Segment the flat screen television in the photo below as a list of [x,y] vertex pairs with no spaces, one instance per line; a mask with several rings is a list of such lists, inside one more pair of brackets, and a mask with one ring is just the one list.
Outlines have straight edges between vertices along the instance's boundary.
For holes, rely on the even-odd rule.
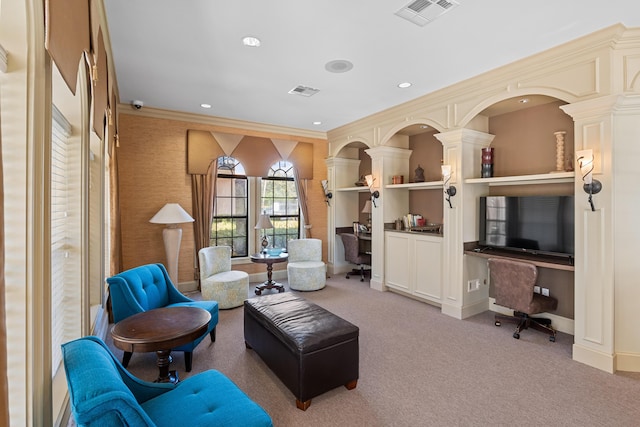
[[574,257],[574,196],[485,196],[480,198],[479,229],[479,244],[483,246],[536,254],[544,254],[568,257]]

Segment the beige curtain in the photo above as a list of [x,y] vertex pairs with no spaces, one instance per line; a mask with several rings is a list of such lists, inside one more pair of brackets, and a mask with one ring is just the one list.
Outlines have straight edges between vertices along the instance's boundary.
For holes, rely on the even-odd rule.
[[9,426],[8,388],[7,367],[7,343],[6,324],[5,301],[5,245],[4,222],[4,205],[3,178],[1,140],[0,134],[0,425]]
[[293,169],[294,176],[294,180],[298,197],[300,209],[301,209],[304,220],[303,225],[303,229],[302,238],[312,238],[311,229],[312,225],[308,222],[310,221],[308,214],[307,201],[306,188],[306,184],[307,180],[299,179],[299,174],[298,169],[295,165]]
[[[195,174],[191,175],[192,183],[192,214],[195,220],[193,224],[194,232],[195,260],[198,261],[198,254],[199,250],[210,245],[210,237],[211,223],[213,218],[216,187],[216,182],[218,167],[217,158],[211,161],[206,174]],[[199,269],[199,264],[197,268],[198,287],[200,290]]]
[[115,132],[113,139],[109,144],[110,162],[110,173],[109,177],[110,183],[110,214],[111,218],[110,233],[111,248],[110,265],[110,270],[109,275],[113,275],[122,271],[123,262],[122,261],[121,221],[121,215],[119,203],[118,155],[118,136]]

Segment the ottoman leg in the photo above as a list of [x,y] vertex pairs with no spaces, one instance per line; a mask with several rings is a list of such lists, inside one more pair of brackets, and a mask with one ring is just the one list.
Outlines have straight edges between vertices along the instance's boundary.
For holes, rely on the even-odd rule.
[[296,399],[296,407],[301,410],[304,411],[309,407],[311,403],[311,399],[308,400],[304,402],[299,401],[301,400]]
[[345,384],[345,387],[349,390],[355,389],[357,385],[357,379],[355,380],[353,380]]

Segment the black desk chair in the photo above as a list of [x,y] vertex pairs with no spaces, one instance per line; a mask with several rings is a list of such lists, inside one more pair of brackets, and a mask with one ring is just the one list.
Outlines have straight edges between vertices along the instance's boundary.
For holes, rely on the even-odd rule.
[[555,342],[556,331],[552,328],[550,319],[529,317],[536,314],[551,311],[557,308],[557,299],[534,293],[534,287],[536,283],[538,274],[537,267],[530,263],[500,258],[490,258],[488,262],[490,273],[490,280],[494,287],[496,304],[515,310],[513,316],[508,316],[500,314],[495,314],[495,325],[500,326],[502,321],[516,322],[517,326],[513,337],[519,340],[521,331],[530,327],[537,330],[550,334],[549,340]]
[[350,274],[359,273],[361,277],[361,282],[363,282],[365,277],[365,266],[371,266],[371,256],[372,255],[360,252],[358,238],[355,234],[345,233],[341,233],[340,235],[342,239],[345,251],[345,260],[350,263],[358,265],[359,270],[354,270],[346,274],[346,279],[350,278]]

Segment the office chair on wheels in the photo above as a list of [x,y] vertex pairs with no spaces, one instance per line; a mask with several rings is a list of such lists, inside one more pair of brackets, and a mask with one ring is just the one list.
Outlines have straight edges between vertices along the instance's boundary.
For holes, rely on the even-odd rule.
[[360,252],[358,238],[355,234],[345,233],[341,233],[340,235],[342,239],[345,251],[345,260],[350,263],[358,265],[359,270],[354,270],[351,272],[347,272],[346,279],[350,278],[350,274],[355,274],[359,273],[361,277],[360,281],[364,283],[365,273],[365,266],[371,266],[371,255],[366,253]]
[[520,332],[525,329],[532,328],[549,334],[549,340],[555,342],[556,332],[551,326],[551,319],[530,317],[536,314],[556,310],[558,302],[555,298],[544,296],[534,292],[538,274],[537,267],[530,263],[500,258],[490,258],[488,262],[491,282],[494,286],[495,298],[495,303],[514,310],[513,316],[495,314],[495,325],[500,326],[502,321],[516,322],[517,326],[513,336],[516,340],[520,338]]

